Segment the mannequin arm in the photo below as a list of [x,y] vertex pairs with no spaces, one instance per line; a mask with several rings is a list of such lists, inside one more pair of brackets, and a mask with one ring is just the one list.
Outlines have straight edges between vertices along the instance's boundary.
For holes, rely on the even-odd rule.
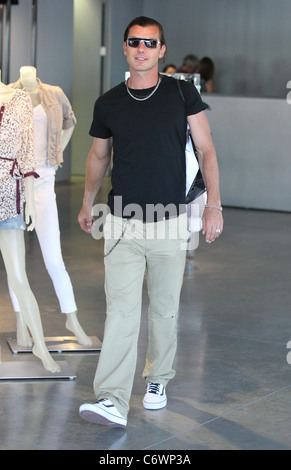
[[[72,128],[64,129],[62,131],[62,136],[61,134],[62,144],[62,150],[64,153],[64,151],[68,144],[71,138],[74,128],[75,127],[70,127]],[[59,164],[55,164],[54,167],[54,169],[56,172],[59,167]]]
[[[24,178],[25,188],[25,197],[26,201],[25,214],[25,221],[28,226],[26,230],[31,231],[35,228],[36,216],[36,212],[34,202],[34,176],[29,176]],[[30,224],[30,220],[31,218],[31,222]]]
[[63,129],[62,132],[62,150],[64,151],[68,144],[71,138],[74,128],[75,127],[71,127],[68,129]]

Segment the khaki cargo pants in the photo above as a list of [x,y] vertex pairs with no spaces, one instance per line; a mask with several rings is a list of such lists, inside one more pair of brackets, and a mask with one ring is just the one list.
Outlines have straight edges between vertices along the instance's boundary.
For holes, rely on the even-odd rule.
[[185,264],[187,240],[189,236],[187,229],[187,215],[183,214],[176,218],[154,223],[143,223],[137,220],[127,220],[108,214],[104,228],[105,246],[105,286],[107,309],[104,337],[94,382],[94,389],[97,399],[108,397],[123,416],[127,416],[137,360],[137,346],[140,327],[142,292],[145,272],[149,298],[148,323],[148,348],[143,376],[146,382],[157,382],[167,385],[168,381],[174,377],[175,372],[172,368],[177,346],[176,324]]

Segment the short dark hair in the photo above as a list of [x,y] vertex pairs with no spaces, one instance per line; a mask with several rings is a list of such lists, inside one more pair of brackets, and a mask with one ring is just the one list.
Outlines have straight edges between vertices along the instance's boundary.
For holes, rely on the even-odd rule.
[[148,17],[142,16],[141,16],[132,20],[128,25],[124,33],[124,41],[128,40],[128,36],[130,28],[137,25],[138,26],[144,27],[149,26],[157,26],[159,29],[159,34],[160,38],[159,38],[162,45],[166,45],[166,42],[164,33],[162,25],[156,20]]

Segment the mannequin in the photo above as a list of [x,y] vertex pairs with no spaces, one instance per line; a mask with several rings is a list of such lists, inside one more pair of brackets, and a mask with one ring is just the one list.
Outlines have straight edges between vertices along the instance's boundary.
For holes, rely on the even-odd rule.
[[[41,178],[34,182],[34,199],[37,213],[36,230],[46,267],[53,282],[57,296],[59,300],[62,312],[66,315],[66,328],[75,335],[78,342],[83,345],[92,345],[91,339],[85,333],[79,323],[72,285],[64,264],[61,252],[60,237],[57,206],[56,206],[54,186],[55,182],[55,172],[60,165],[62,160],[50,161],[48,155],[48,150],[51,145],[49,141],[49,130],[52,134],[49,114],[46,103],[49,96],[50,103],[54,100],[53,105],[61,109],[63,119],[68,125],[61,130],[61,146],[60,153],[62,153],[70,141],[74,128],[75,119],[68,100],[60,88],[43,84],[37,78],[35,66],[22,66],[20,70],[20,77],[19,81],[8,86],[22,89],[29,94],[32,102],[34,113],[35,152],[37,161],[37,172]],[[25,323],[22,318],[20,308],[10,288],[10,293],[17,319],[17,344],[23,346],[30,346],[30,340]],[[42,155],[42,161],[38,154]],[[44,141],[46,146],[44,149]]]
[[[32,102],[33,108],[42,103],[41,102],[39,91],[39,85],[37,81],[36,68],[32,66],[22,66],[20,69],[20,80],[23,87],[30,95]],[[62,130],[62,150],[64,151],[68,144],[71,138],[74,128],[75,127],[70,127],[72,128]]]
[[[30,330],[34,341],[33,354],[41,360],[45,369],[50,372],[55,373],[60,371],[59,365],[53,360],[46,347],[44,340],[42,325],[38,306],[34,296],[30,288],[25,269],[25,247],[23,231],[24,227],[18,228],[6,228],[7,219],[1,219],[0,226],[0,248],[8,278],[10,284],[16,293],[18,301],[21,306],[22,313],[25,324]],[[24,178],[25,189],[26,207],[25,219],[27,224],[32,220],[27,230],[33,230],[35,225],[35,217],[36,217],[33,200],[33,184],[34,176],[28,176]],[[5,117],[6,109],[15,104],[12,100],[16,101],[15,97],[16,91],[1,83],[1,72],[0,75],[0,106],[5,106],[3,116]],[[2,142],[2,148],[6,146],[5,135]],[[13,217],[9,221],[16,224]],[[0,127],[0,143],[1,141],[1,129]],[[1,128],[3,125],[2,119]]]

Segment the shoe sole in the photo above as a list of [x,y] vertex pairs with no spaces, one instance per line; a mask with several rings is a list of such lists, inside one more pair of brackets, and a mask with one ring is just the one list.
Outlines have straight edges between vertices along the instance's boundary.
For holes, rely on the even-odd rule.
[[167,404],[167,400],[166,398],[163,402],[157,403],[148,403],[150,402],[143,401],[143,405],[145,409],[150,410],[156,410],[164,408]]
[[127,419],[123,418],[116,417],[105,410],[99,409],[101,408],[96,409],[96,406],[92,405],[82,405],[79,410],[79,414],[81,418],[90,423],[99,424],[112,427],[125,427],[127,423]]

